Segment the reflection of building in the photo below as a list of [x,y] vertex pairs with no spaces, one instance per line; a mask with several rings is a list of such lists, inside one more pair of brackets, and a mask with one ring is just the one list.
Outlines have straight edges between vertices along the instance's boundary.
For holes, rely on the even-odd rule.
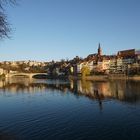
[[100,101],[106,99],[115,99],[123,101],[132,103],[138,101],[140,101],[140,92],[139,94],[140,88],[139,83],[135,82],[118,81],[98,82],[94,82],[81,80],[77,81],[59,81],[61,80],[55,81],[43,81],[39,82],[35,80],[31,81],[27,78],[23,78],[23,81],[22,79],[14,78],[16,79],[11,79],[4,81],[1,80],[0,83],[0,90],[2,90],[2,94],[16,94],[20,93],[24,94],[45,93],[46,93],[47,90],[53,92],[57,90],[58,91],[62,93],[72,93],[77,96],[85,96],[91,99],[96,99]]
[[0,75],[5,74],[7,74],[8,71],[3,69],[4,68],[0,68]]
[[0,69],[0,74],[1,76],[4,72],[4,71],[1,67]]
[[[123,101],[130,102],[134,103],[132,102],[140,101],[140,97],[139,90],[140,90],[139,83],[131,82],[131,83],[124,81],[119,81],[103,82],[99,82],[83,81],[79,81],[76,83],[72,82],[70,89],[71,91],[76,92],[77,92],[77,94],[88,97],[92,99],[96,99],[100,100],[107,99],[117,99]],[[74,86],[75,83],[78,86]]]
[[31,93],[41,92],[47,89],[43,87],[46,87],[46,84],[40,83],[35,83],[37,82],[32,79],[31,81],[29,78],[10,78],[5,80],[0,80],[0,89],[3,90],[4,88],[4,92],[15,93],[19,93],[17,92],[24,93],[28,93],[33,94]]

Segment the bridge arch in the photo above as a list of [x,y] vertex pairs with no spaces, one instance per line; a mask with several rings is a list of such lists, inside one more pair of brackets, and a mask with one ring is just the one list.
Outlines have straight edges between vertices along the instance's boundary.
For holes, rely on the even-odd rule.
[[47,76],[47,74],[45,73],[10,73],[5,76],[7,77],[22,77],[35,78],[46,78]]
[[44,78],[42,79],[47,78],[47,74],[39,73],[41,74],[34,74],[33,73],[32,78],[40,79],[38,78]]

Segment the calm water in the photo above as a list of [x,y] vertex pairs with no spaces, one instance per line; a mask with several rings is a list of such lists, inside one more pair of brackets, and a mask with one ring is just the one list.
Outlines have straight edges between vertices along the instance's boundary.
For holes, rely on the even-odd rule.
[[24,140],[66,140],[84,140],[90,139],[99,140],[106,139],[104,140],[121,139],[140,140],[140,83],[138,82],[115,81],[107,82],[71,81],[47,80],[34,80],[23,78],[15,78],[4,81],[0,81],[0,139],[7,140],[19,139]]

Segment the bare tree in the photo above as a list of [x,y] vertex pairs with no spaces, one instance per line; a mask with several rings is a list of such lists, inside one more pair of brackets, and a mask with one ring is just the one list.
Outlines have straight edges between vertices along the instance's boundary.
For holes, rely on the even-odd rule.
[[17,0],[0,0],[0,39],[5,38],[3,37],[8,37],[8,35],[10,31],[10,27],[7,21],[7,16],[5,14],[5,7],[4,9],[5,5],[10,4],[15,4],[15,1]]

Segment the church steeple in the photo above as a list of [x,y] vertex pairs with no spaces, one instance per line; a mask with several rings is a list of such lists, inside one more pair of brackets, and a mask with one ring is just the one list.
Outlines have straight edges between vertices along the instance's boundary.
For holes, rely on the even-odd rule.
[[98,49],[98,56],[101,56],[102,54],[102,50],[99,42]]

